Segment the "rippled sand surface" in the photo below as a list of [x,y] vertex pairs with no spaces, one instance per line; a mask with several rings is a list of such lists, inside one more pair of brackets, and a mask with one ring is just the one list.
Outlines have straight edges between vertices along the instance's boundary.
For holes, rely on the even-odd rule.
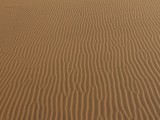
[[160,120],[160,0],[0,0],[0,120]]

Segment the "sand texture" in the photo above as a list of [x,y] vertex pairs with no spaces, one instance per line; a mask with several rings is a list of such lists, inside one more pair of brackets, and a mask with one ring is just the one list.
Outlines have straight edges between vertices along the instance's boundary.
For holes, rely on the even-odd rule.
[[160,0],[0,0],[0,120],[160,120]]

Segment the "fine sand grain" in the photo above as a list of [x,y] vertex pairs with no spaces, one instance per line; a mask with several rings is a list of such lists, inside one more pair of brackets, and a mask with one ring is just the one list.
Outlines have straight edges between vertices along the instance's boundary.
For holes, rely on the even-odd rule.
[[160,0],[0,0],[0,120],[160,120]]

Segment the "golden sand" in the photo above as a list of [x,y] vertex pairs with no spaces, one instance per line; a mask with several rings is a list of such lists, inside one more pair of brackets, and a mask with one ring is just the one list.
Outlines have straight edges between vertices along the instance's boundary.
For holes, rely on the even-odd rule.
[[160,120],[160,0],[29,0],[1,0],[0,3],[0,120]]

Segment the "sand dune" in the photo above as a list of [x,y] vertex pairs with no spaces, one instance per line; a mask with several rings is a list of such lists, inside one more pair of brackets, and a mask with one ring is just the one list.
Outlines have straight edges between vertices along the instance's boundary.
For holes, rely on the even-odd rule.
[[160,1],[158,0],[83,0],[34,0],[30,1],[24,0],[19,0],[7,1],[1,0],[0,3],[0,120],[160,120]]

